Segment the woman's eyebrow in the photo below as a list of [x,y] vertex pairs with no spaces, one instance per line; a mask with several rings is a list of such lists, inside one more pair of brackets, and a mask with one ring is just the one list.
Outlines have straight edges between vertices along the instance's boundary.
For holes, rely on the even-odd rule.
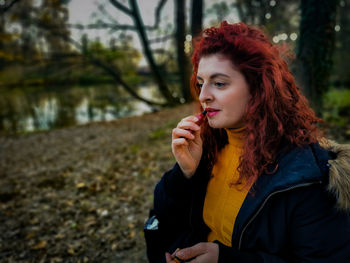
[[[215,73],[211,75],[210,78],[210,79],[214,79],[214,78],[222,76],[221,77],[231,78],[227,75],[222,73]],[[204,79],[199,76],[197,76],[198,81],[199,80],[201,80],[204,81],[202,80]]]

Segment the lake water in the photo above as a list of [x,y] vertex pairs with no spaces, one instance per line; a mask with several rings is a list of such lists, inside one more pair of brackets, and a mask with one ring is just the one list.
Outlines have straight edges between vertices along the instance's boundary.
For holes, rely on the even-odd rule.
[[[2,89],[0,95],[0,133],[17,133],[44,130],[98,121],[108,121],[118,119],[123,117],[139,115],[157,110],[157,109],[150,106],[129,96],[124,90],[114,85],[105,85],[101,86],[77,86],[69,87],[65,86],[57,87],[30,87],[22,88]],[[137,92],[144,97],[150,99],[157,100],[158,96],[154,85],[140,85]]]

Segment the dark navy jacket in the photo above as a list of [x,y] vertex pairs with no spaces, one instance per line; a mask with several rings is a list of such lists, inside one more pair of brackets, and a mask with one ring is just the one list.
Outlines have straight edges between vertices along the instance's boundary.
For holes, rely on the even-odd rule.
[[[278,170],[273,174],[264,174],[259,177],[254,187],[254,195],[248,194],[242,205],[235,222],[232,238],[232,247],[228,247],[218,242],[219,246],[219,262],[281,262],[325,262],[350,263],[350,222],[349,211],[341,211],[336,208],[336,198],[326,190],[329,183],[329,167],[328,160],[335,158],[334,153],[323,149],[318,144],[301,148],[296,148],[278,157]],[[177,163],[172,170],[166,172],[155,188],[154,211],[162,225],[163,229],[167,229],[167,238],[164,242],[166,249],[171,253],[178,247],[182,248],[194,245],[199,242],[205,242],[209,231],[203,220],[202,214],[206,189],[209,178],[207,171],[203,170],[204,165],[200,164],[194,176],[190,179],[185,178]]]

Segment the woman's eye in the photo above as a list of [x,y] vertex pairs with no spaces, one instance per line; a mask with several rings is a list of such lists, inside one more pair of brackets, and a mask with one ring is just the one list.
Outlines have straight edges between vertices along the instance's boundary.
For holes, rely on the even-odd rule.
[[225,83],[217,82],[215,82],[215,86],[220,87],[218,88],[225,86]]
[[196,86],[201,89],[203,85],[204,84],[198,83],[197,82]]

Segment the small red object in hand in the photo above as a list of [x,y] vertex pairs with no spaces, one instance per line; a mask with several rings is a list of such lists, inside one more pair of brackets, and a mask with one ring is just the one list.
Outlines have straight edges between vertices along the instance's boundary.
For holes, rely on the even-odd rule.
[[199,119],[198,120],[196,123],[199,127],[204,121],[207,111],[205,110],[200,114],[195,116]]

